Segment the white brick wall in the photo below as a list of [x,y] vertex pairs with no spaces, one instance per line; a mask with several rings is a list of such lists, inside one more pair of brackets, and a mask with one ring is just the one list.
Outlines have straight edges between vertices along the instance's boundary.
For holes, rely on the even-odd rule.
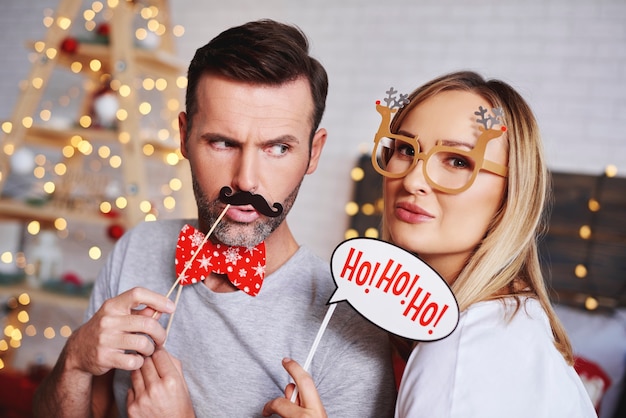
[[[326,65],[331,81],[327,112],[322,124],[329,130],[329,139],[318,171],[306,179],[296,206],[290,217],[290,223],[298,239],[327,259],[342,238],[347,221],[343,208],[353,192],[348,172],[358,157],[360,144],[369,145],[379,122],[373,104],[390,85],[407,92],[423,82],[442,73],[460,69],[474,69],[489,77],[501,78],[515,86],[534,108],[542,128],[550,167],[560,171],[601,173],[607,164],[616,164],[622,176],[626,174],[626,2],[622,0],[456,0],[423,1],[401,0],[383,2],[370,0],[222,1],[171,0],[173,22],[186,26],[186,34],[178,43],[181,58],[190,59],[196,48],[227,27],[257,18],[268,17],[297,24],[309,35],[314,54]],[[32,2],[2,0],[0,19],[0,93],[0,120],[9,117],[17,95],[17,83],[27,76],[29,67],[22,41],[43,35],[43,7],[55,7],[56,2],[51,0]]]

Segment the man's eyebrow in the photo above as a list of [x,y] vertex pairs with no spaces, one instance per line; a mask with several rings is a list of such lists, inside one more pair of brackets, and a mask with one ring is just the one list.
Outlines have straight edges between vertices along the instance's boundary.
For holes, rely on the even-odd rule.
[[296,137],[292,135],[288,134],[271,139],[268,139],[264,141],[266,144],[283,143],[300,143],[300,140]]
[[200,138],[207,141],[214,141],[212,142],[219,141],[234,142],[238,142],[236,139],[225,136],[217,133],[208,132],[200,135]]
[[[227,136],[218,133],[206,132],[208,133],[201,134],[200,138],[204,140],[214,142],[219,141],[223,141],[233,143],[242,143],[243,141]],[[287,134],[276,137],[276,138],[265,139],[262,143],[268,145],[282,143],[300,143],[300,140],[296,137],[292,135]]]

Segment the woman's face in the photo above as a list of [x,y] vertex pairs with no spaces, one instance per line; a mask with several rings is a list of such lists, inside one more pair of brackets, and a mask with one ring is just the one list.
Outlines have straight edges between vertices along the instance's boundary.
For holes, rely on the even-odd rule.
[[[479,172],[473,184],[466,190],[457,194],[447,194],[430,187],[423,175],[423,161],[419,161],[416,167],[404,177],[396,179],[384,178],[385,222],[392,242],[418,255],[445,278],[451,285],[471,253],[484,236],[491,221],[500,207],[506,184],[506,178],[483,171]],[[480,134],[477,116],[473,113],[481,107],[491,109],[491,105],[481,97],[473,93],[461,91],[446,91],[427,99],[408,112],[397,133],[409,136],[418,136],[421,151],[427,153],[439,141],[453,143],[461,149],[468,151],[475,145]],[[504,165],[507,164],[506,134],[489,141],[485,153],[485,159]]]

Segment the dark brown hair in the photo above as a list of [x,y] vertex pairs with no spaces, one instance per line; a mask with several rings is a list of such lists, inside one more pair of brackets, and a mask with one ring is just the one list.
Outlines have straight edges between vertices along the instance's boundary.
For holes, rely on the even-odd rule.
[[326,71],[320,63],[309,55],[309,44],[305,35],[298,27],[265,19],[251,22],[225,30],[204,46],[197,50],[188,68],[188,82],[186,96],[186,110],[190,126],[197,109],[196,91],[199,80],[203,74],[214,74],[223,76],[229,79],[249,83],[276,86],[304,77],[309,81],[314,107],[311,117],[312,130],[310,136],[311,140],[319,125],[324,112],[328,87],[328,79]]

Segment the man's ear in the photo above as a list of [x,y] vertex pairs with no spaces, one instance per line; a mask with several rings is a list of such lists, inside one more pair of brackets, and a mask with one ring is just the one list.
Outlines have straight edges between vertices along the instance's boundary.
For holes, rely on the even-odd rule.
[[316,169],[324,146],[327,138],[327,133],[326,129],[322,128],[315,133],[311,145],[311,155],[306,173],[307,174],[313,173]]
[[188,118],[186,112],[180,112],[178,116],[179,133],[180,139],[180,149],[181,153],[184,157],[188,159],[187,151],[188,129]]

